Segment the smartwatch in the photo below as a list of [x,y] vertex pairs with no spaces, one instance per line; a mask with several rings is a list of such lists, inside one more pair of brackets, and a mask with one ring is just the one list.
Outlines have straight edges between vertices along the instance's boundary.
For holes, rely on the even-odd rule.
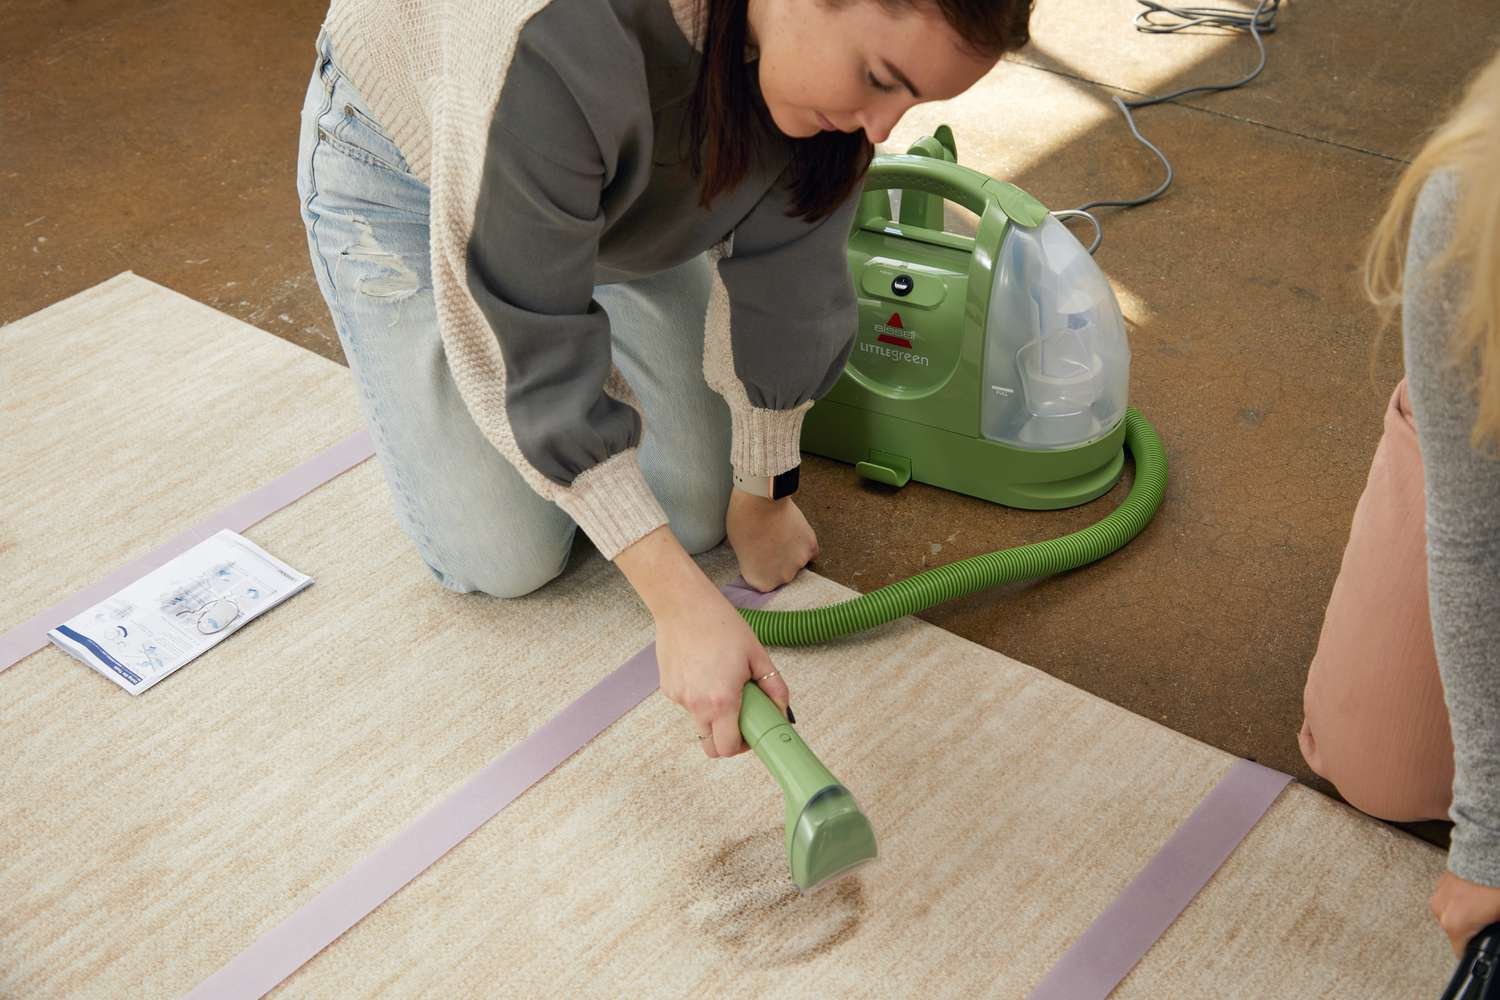
[[773,500],[778,500],[792,495],[798,490],[800,466],[794,467],[776,476],[755,476],[743,477],[735,472],[734,477],[734,487],[750,494]]

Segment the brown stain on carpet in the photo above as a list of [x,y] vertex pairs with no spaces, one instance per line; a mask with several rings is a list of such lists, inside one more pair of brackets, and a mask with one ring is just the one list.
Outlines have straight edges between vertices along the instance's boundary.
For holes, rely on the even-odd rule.
[[854,876],[846,876],[816,892],[804,895],[789,880],[783,830],[777,827],[723,843],[693,880],[694,897],[685,910],[690,924],[749,967],[782,967],[802,964],[828,953],[853,937],[861,926],[867,906],[862,880]]

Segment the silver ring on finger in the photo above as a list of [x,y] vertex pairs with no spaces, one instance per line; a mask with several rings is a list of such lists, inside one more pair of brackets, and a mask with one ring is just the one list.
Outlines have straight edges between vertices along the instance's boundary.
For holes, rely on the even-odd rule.
[[757,682],[763,681],[777,675],[780,671],[774,669],[759,677],[752,678]]

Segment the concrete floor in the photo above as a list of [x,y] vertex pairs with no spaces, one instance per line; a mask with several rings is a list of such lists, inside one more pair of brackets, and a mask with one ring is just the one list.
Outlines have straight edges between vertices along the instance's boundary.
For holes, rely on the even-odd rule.
[[[1361,247],[1399,170],[1470,72],[1493,53],[1498,20],[1486,0],[1443,0],[1417,8],[1399,0],[1286,4],[1265,74],[1246,88],[1140,112],[1140,127],[1171,156],[1179,179],[1163,201],[1106,218],[1106,239],[1096,258],[1114,281],[1133,331],[1132,399],[1165,434],[1173,472],[1158,520],[1122,553],[1082,573],[953,602],[923,617],[1180,731],[1330,790],[1309,773],[1296,748],[1302,682],[1400,358],[1394,332],[1375,349],[1376,323],[1357,286]],[[297,119],[323,6],[318,0],[191,2],[184,0],[22,0],[0,9],[0,63],[6,82],[0,150],[0,322],[12,321],[127,268],[338,361],[342,352],[309,268],[294,186]],[[952,106],[917,108],[889,143],[897,149],[941,120],[955,123],[962,162],[1018,183],[1054,207],[1150,190],[1159,171],[1107,102],[1111,97],[1235,79],[1255,64],[1251,41],[1218,33],[1148,38],[1131,30],[1129,0],[1041,0],[1033,20],[1034,44]],[[803,505],[823,545],[818,572],[865,591],[930,565],[1071,530],[1099,518],[1124,489],[1072,513],[1015,512],[921,486],[894,492],[858,481],[850,468],[813,457],[805,467]]]

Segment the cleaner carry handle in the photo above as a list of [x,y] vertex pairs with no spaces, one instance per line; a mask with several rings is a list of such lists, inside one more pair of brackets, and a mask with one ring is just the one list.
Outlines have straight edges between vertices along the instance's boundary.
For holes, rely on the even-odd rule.
[[[939,231],[944,230],[944,214],[942,201],[921,192],[902,192],[899,220],[903,226],[924,228],[928,230]],[[921,137],[907,149],[907,155],[922,155],[948,162],[957,163],[956,142],[949,127],[942,124],[934,134]],[[882,202],[878,200],[871,203],[876,213],[884,210]],[[877,194],[883,196],[888,193],[883,191]]]
[[1500,1000],[1500,941],[1500,923],[1492,923],[1482,929],[1470,940],[1450,982],[1440,1000]]
[[1014,185],[997,180],[964,165],[925,155],[895,154],[882,156],[873,162],[866,175],[862,199],[851,229],[855,231],[866,225],[880,226],[889,220],[889,202],[867,201],[863,197],[894,189],[904,192],[923,192],[962,206],[983,219],[987,213],[995,213],[997,223],[1007,218],[1027,227],[1037,227],[1048,215],[1046,208],[1033,197]]

